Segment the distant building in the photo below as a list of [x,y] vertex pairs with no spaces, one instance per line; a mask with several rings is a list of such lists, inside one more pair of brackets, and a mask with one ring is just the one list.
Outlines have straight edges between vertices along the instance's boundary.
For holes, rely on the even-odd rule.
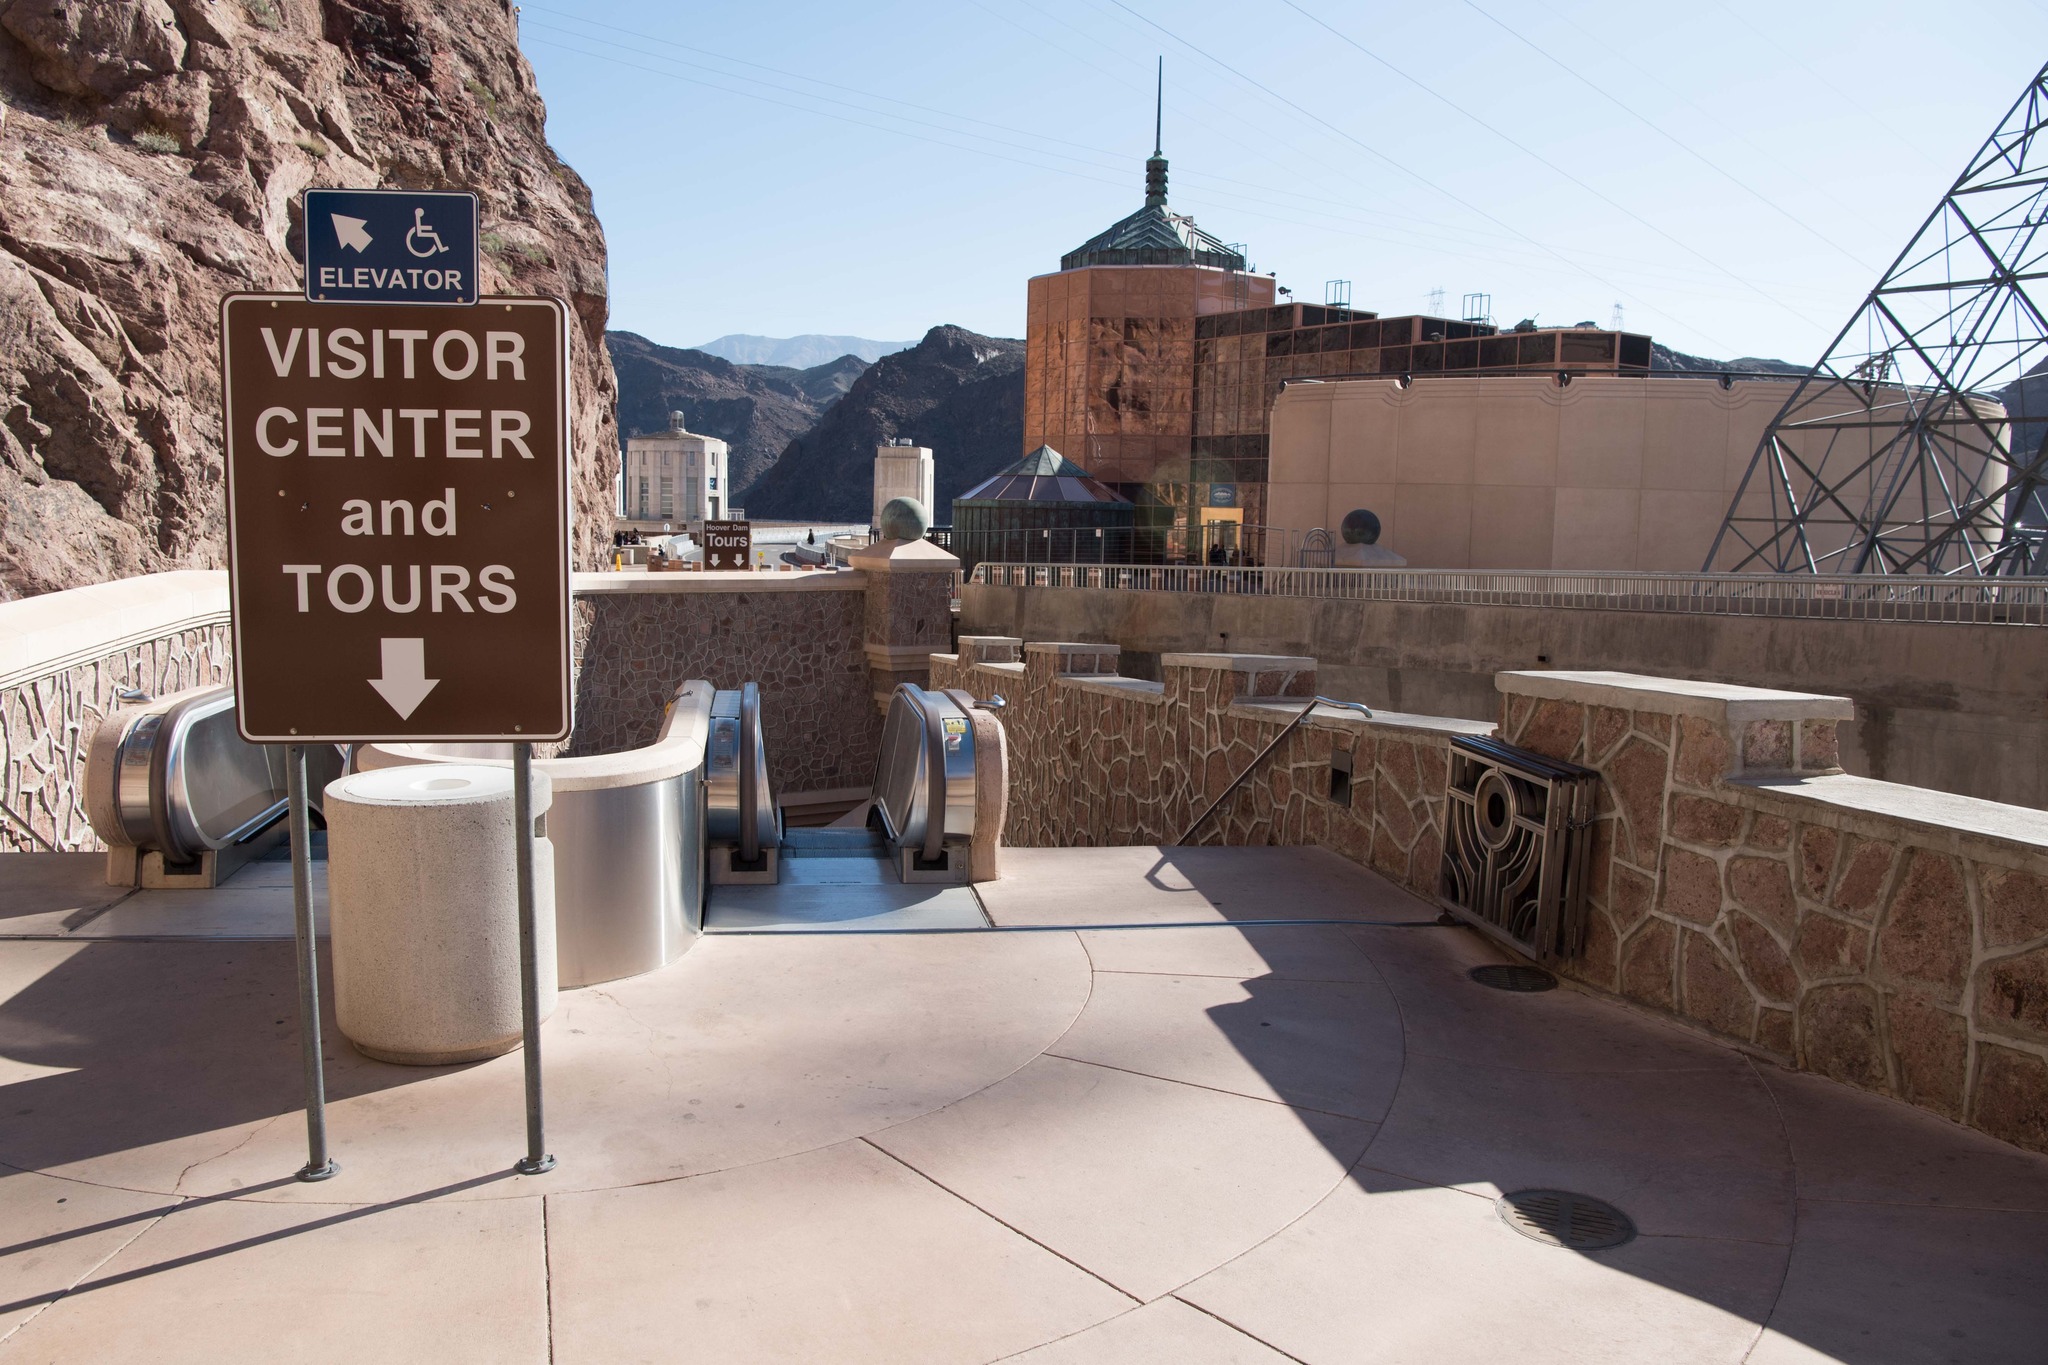
[[984,559],[1042,562],[1130,562],[1135,510],[1130,502],[1046,445],[1028,456],[953,499],[952,549],[968,570]]
[[669,430],[629,438],[622,466],[620,515],[631,523],[684,523],[725,518],[730,508],[729,447],[724,440],[687,431],[682,411],[671,412]]
[[[1702,566],[1763,432],[1782,407],[1791,387],[1783,378],[1623,374],[1576,374],[1565,384],[1555,374],[1431,376],[1404,383],[1390,376],[1291,382],[1272,409],[1269,501],[1280,526],[1336,528],[1352,509],[1369,508],[1382,522],[1381,542],[1416,568],[1697,573]],[[1768,503],[1770,488],[1753,486],[1745,503]],[[1870,457],[1842,445],[1843,465]]]
[[892,498],[903,497],[915,499],[930,518],[937,519],[934,506],[935,486],[935,467],[933,451],[904,439],[877,446],[873,474],[873,499],[870,526],[880,526],[882,509]]
[[1239,526],[1279,525],[1269,504],[1269,429],[1274,403],[1287,380],[1306,377],[1553,372],[1645,373],[1651,364],[1651,338],[1585,326],[1502,332],[1489,322],[1418,316],[1383,318],[1370,311],[1281,301],[1275,278],[1250,272],[1243,246],[1226,244],[1167,206],[1167,161],[1157,147],[1146,163],[1145,205],[1063,257],[1059,271],[1029,280],[1024,449],[1049,445],[1138,505],[1139,525],[1163,531],[1157,543],[1169,558],[1187,553],[1173,546],[1234,545]]

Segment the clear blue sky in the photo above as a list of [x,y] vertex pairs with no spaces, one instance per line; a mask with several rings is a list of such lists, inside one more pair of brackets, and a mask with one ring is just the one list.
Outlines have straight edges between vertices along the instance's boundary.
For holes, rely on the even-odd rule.
[[1609,322],[1619,302],[1627,326],[1694,353],[1814,360],[2048,54],[2048,12],[2012,0],[1840,3],[1692,0],[1684,5],[1458,0],[1387,5],[1318,0],[890,0],[737,4],[553,1],[523,4],[522,41],[548,103],[551,142],[592,185],[609,242],[613,325],[683,346],[732,332],[914,338],[941,321],[1021,337],[1027,278],[1142,202],[1142,160],[1151,149],[1154,58],[1166,57],[1165,149],[1172,162],[1171,202],[1311,301],[1329,279],[1349,279],[1354,305],[1388,313],[1423,309],[1430,290],[1491,293],[1497,321]]

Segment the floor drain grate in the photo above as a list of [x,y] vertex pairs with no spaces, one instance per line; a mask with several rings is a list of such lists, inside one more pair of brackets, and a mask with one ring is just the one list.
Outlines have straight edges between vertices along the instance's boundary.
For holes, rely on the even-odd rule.
[[1557,980],[1550,972],[1535,967],[1516,964],[1490,964],[1471,969],[1469,975],[1472,980],[1482,985],[1501,990],[1526,993],[1546,991],[1556,988]]
[[1619,1246],[1631,1240],[1637,1232],[1631,1220],[1613,1205],[1586,1195],[1550,1189],[1532,1189],[1504,1195],[1496,1202],[1500,1219],[1520,1234],[1548,1245],[1580,1251],[1600,1250]]

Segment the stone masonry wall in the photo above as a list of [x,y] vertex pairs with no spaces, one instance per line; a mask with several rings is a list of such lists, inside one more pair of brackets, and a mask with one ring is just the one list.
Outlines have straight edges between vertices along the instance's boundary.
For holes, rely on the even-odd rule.
[[1503,697],[1502,732],[1514,743],[1596,768],[1605,778],[1591,871],[1592,915],[1585,956],[1561,968],[1583,983],[1683,1017],[1804,1069],[1902,1099],[2034,1150],[2048,1150],[2048,854],[1896,814],[1898,794],[1964,805],[1989,817],[2016,810],[1841,775],[1835,761],[1836,721],[1779,719],[1720,726],[1710,719],[1509,693]]
[[[1002,714],[1010,745],[1010,813],[1004,842],[1029,847],[1170,843],[1273,739],[1315,687],[1314,660],[1274,656],[1168,655],[1158,684],[1115,676],[1116,646],[1044,643],[1028,645],[997,637],[964,637],[958,654],[932,656],[932,687],[964,689],[983,701],[1000,692],[1008,703]],[[1209,818],[1192,842],[1208,845],[1322,845],[1433,899],[1441,848],[1441,818],[1450,733],[1370,722],[1352,713],[1326,712],[1294,731],[1261,771]],[[1349,755],[1353,774],[1347,799],[1331,799],[1332,754]]]
[[629,592],[580,594],[578,614],[587,618],[581,641],[575,732],[566,753],[580,755],[613,752],[653,742],[666,704],[681,681],[703,677],[724,690],[759,681],[771,779],[779,794],[865,786],[872,781],[881,722],[869,696],[869,669],[863,646],[865,595],[862,591],[737,591],[727,592]]
[[[1597,769],[1603,779],[1591,844],[1589,933],[1582,958],[1557,965],[1582,985],[1671,1013],[1790,1065],[1902,1099],[2033,1150],[2048,1150],[2048,820],[2033,811],[1852,777],[1837,766],[1837,727],[1850,711],[1844,699],[1601,674],[1577,695],[1567,675],[1501,674],[1501,733],[1513,743]],[[1158,684],[1115,676],[1118,647],[962,636],[958,654],[932,656],[932,685],[1003,697],[1012,776],[1006,842],[1023,847],[1168,842],[1265,747],[1315,685],[1314,660],[1287,656],[1165,655]],[[1319,844],[1435,899],[1449,743],[1454,722],[1371,720],[1326,711],[1298,729],[1196,837],[1201,844]],[[1348,754],[1354,770],[1348,803],[1331,800],[1331,756]]]
[[231,637],[226,620],[139,643],[99,658],[0,690],[0,818],[0,851],[95,851],[105,848],[89,824],[84,803],[85,758],[100,722],[122,705],[118,693],[131,689],[154,696],[231,682]]

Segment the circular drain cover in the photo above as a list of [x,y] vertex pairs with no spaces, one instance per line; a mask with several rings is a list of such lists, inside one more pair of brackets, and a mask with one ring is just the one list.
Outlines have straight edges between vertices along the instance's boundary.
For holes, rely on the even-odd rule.
[[1533,1189],[1503,1195],[1496,1203],[1500,1219],[1520,1234],[1547,1245],[1582,1251],[1612,1248],[1630,1241],[1637,1232],[1631,1220],[1613,1205],[1587,1195],[1551,1189]]
[[1517,964],[1490,964],[1471,969],[1468,976],[1477,983],[1500,990],[1525,993],[1546,991],[1556,988],[1556,977],[1541,968]]

